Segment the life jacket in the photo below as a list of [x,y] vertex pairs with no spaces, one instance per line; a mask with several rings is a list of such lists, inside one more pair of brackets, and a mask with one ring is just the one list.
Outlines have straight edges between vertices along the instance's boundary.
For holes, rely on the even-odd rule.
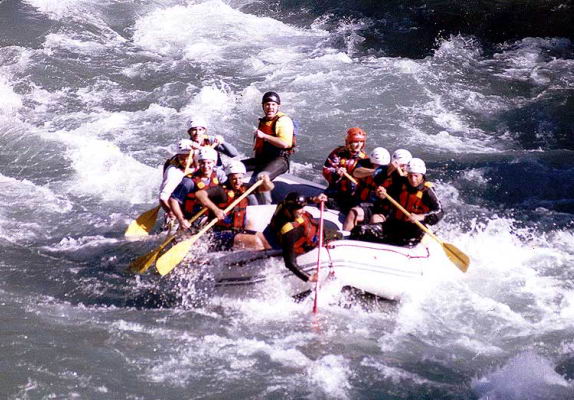
[[[340,146],[332,152],[329,158],[335,156],[339,158],[339,162],[335,167],[344,167],[351,176],[354,169],[355,169],[359,160],[368,158],[367,154],[361,150],[356,155],[352,155],[345,146]],[[335,185],[337,191],[341,194],[346,194],[353,195],[357,186],[346,177],[344,175]]]
[[[402,185],[402,189],[398,197],[398,201],[410,214],[423,214],[428,213],[430,209],[422,200],[424,193],[433,186],[431,182],[424,182],[417,190],[406,183]],[[409,219],[403,212],[396,208],[394,216],[397,220],[409,221]]]
[[280,243],[283,236],[294,229],[303,226],[303,234],[295,242],[293,249],[295,254],[303,254],[315,248],[318,242],[318,224],[312,217],[310,213],[304,211],[303,215],[295,219],[295,221],[289,222],[284,225],[283,226],[280,231]]
[[368,176],[364,178],[358,179],[359,184],[356,191],[356,195],[361,202],[371,201],[375,200],[374,196],[374,192],[378,186],[383,186],[386,190],[392,185],[393,181],[392,176],[387,176],[381,183],[377,183],[373,176]]
[[[294,129],[292,141],[292,146],[286,149],[281,149],[260,138],[255,138],[254,150],[256,158],[274,158],[280,156],[288,156],[295,152],[296,144],[295,122],[294,125]],[[262,118],[259,119],[258,129],[264,133],[272,136],[277,137],[276,124],[281,117],[286,116],[283,112],[278,112],[273,119],[269,120]]]
[[[249,203],[248,198],[245,197],[229,212],[224,220],[218,222],[216,226],[232,229],[243,229],[245,220],[246,210]],[[222,186],[227,195],[227,200],[216,205],[223,210],[227,207],[246,191],[246,187],[243,184],[240,189],[236,191],[230,188],[226,185]]]
[[[203,178],[200,174],[196,173],[186,176],[189,178],[191,178],[195,185],[194,190],[186,195],[185,199],[183,203],[183,208],[184,212],[188,214],[192,214],[199,211],[201,205],[198,201],[195,194],[196,191],[216,186],[219,184],[216,171],[213,171],[209,178]],[[204,182],[208,179],[207,183]]]

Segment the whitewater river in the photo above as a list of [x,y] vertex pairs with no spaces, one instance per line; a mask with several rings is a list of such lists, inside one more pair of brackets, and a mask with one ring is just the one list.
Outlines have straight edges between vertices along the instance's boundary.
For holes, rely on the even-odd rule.
[[[373,2],[359,1],[360,9],[352,10],[339,1],[230,1],[0,0],[0,397],[11,399],[217,399],[232,398],[281,399],[573,399],[574,395],[574,54],[571,31],[563,30],[559,16],[574,15],[571,1],[551,1],[541,21],[547,30],[522,32],[511,18],[507,27],[493,16],[490,24],[499,28],[472,31],[472,20],[458,34],[450,19],[420,2],[389,2],[385,9],[377,9]],[[208,120],[210,133],[221,134],[246,156],[251,155],[252,131],[260,114],[260,97],[268,89],[281,93],[283,110],[301,122],[300,150],[293,158],[292,173],[321,183],[320,167],[330,150],[343,142],[345,129],[357,125],[368,131],[368,150],[381,145],[392,151],[403,146],[425,160],[447,213],[436,233],[468,254],[473,262],[462,279],[439,282],[427,292],[407,298],[400,304],[365,305],[323,301],[314,317],[310,298],[295,304],[278,283],[244,298],[215,297],[200,304],[187,300],[186,287],[167,289],[157,276],[134,277],[124,271],[131,260],[157,244],[155,240],[127,241],[122,236],[129,221],[154,205],[169,146],[185,136],[185,121],[198,114]],[[446,0],[436,6],[450,7]]]

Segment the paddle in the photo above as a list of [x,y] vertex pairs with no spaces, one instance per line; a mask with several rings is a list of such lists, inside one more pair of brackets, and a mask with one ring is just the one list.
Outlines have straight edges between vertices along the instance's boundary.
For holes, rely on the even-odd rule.
[[[159,274],[163,276],[172,271],[184,258],[188,253],[193,245],[201,236],[218,222],[218,218],[214,218],[196,234],[190,238],[182,241],[174,246],[160,257],[157,261],[156,268]],[[259,180],[241,195],[226,208],[224,210],[225,214],[229,213],[234,207],[264,182]]]
[[320,263],[321,259],[321,255],[323,244],[323,239],[324,217],[324,201],[321,201],[320,206],[320,210],[319,233],[319,240],[317,262],[317,266],[316,273],[317,279],[315,283],[315,295],[313,307],[313,313],[317,313],[318,309],[317,304],[318,299],[319,281]]
[[[141,214],[136,220],[131,222],[124,234],[124,236],[129,237],[147,236],[154,226],[156,221],[159,210],[162,207],[158,205],[152,209],[149,210]],[[189,153],[186,163],[184,171],[184,175],[187,173],[192,161],[194,149],[192,148]]]
[[144,236],[148,235],[154,226],[156,221],[159,210],[162,207],[158,206],[146,211],[139,216],[136,220],[131,222],[124,234],[127,237],[135,237]]
[[[435,235],[433,234],[431,230],[417,220],[411,219],[418,227],[441,245],[446,255],[462,272],[466,272],[470,264],[470,260],[468,256],[454,245],[443,241]],[[390,202],[408,217],[410,218],[411,214],[405,209],[385,191],[384,195]],[[345,176],[354,183],[358,183],[353,177],[346,172],[343,172]]]
[[[149,267],[155,263],[158,257],[161,252],[168,244],[172,242],[176,236],[175,234],[170,236],[159,246],[155,249],[148,253],[139,257],[130,264],[129,269],[132,273],[142,274],[146,272],[149,268]],[[207,211],[207,208],[203,208],[190,219],[189,222],[192,223]]]
[[[443,241],[435,235],[424,225],[420,222],[414,219],[411,219],[416,225],[428,235],[440,244],[448,258],[454,263],[456,267],[460,269],[462,272],[466,272],[469,266],[470,262],[469,257],[455,246],[449,243]],[[398,202],[385,192],[384,194],[387,199],[396,207],[408,217],[410,218],[411,214],[398,203]]]

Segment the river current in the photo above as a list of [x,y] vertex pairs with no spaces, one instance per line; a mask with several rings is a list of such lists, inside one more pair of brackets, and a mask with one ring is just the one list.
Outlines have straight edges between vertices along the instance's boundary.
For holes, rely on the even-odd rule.
[[[463,1],[348,2],[332,1],[230,1],[0,0],[0,396],[10,399],[70,398],[107,399],[255,398],[260,399],[574,399],[574,55],[571,1],[487,1],[463,6]],[[470,255],[472,264],[462,279],[444,281],[397,304],[366,305],[322,298],[317,316],[311,313],[311,298],[296,304],[276,281],[253,295],[236,298],[215,296],[200,304],[190,300],[185,285],[167,290],[156,275],[134,276],[124,272],[131,260],[158,244],[157,239],[129,241],[122,236],[127,224],[154,204],[169,146],[185,136],[185,122],[198,114],[208,120],[210,133],[221,134],[246,156],[251,155],[252,131],[261,112],[260,96],[269,89],[281,93],[284,111],[300,121],[299,150],[293,157],[292,173],[322,184],[320,168],[329,151],[343,142],[345,129],[358,125],[368,131],[368,147],[405,148],[424,159],[447,214],[435,232]]]

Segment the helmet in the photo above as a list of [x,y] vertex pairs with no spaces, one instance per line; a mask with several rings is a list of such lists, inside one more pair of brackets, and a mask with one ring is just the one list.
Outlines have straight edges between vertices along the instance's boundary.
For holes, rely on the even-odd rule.
[[188,129],[190,129],[200,127],[207,128],[207,124],[205,120],[203,118],[199,117],[193,119],[188,122]]
[[178,144],[174,146],[176,155],[177,154],[186,154],[186,155],[190,153],[192,149],[192,141],[188,139],[183,139],[178,142]]
[[207,160],[211,160],[215,162],[217,161],[217,157],[218,157],[217,153],[213,148],[209,147],[203,147],[199,150],[198,157],[198,161]]
[[276,92],[270,91],[264,94],[262,98],[262,104],[266,103],[267,102],[274,102],[278,104],[281,104],[280,98],[278,94]]
[[390,160],[390,153],[385,148],[381,147],[378,147],[374,149],[370,155],[371,162],[375,164],[381,165],[385,165],[389,164]]
[[400,164],[408,164],[408,162],[412,159],[412,155],[411,154],[408,150],[402,149],[398,149],[393,153],[392,158],[393,161],[397,161]]
[[307,204],[306,198],[298,192],[291,192],[289,193],[288,193],[284,200],[284,204],[286,208],[291,209],[299,209],[305,207]]
[[245,174],[246,172],[246,168],[244,164],[242,162],[238,161],[232,161],[225,167],[225,172],[227,175],[232,174],[236,174],[240,173],[241,174]]
[[348,129],[346,136],[346,141],[347,143],[356,142],[363,142],[363,144],[366,140],[366,134],[361,128],[355,127],[351,127],[353,128]]
[[412,158],[407,165],[406,169],[408,173],[413,173],[426,174],[426,167],[425,163],[422,159],[418,158]]

